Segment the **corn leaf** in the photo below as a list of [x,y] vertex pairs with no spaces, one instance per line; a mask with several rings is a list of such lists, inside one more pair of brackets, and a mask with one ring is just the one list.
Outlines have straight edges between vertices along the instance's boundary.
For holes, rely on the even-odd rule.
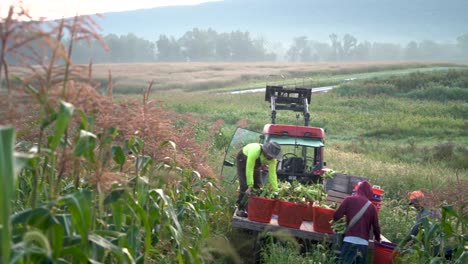
[[89,237],[89,241],[100,247],[106,251],[112,252],[119,260],[118,264],[119,263],[125,263],[123,262],[124,258],[124,255],[121,249],[117,246],[113,244],[105,238],[99,235],[95,234],[90,234]]
[[119,169],[122,168],[125,162],[126,161],[125,156],[123,149],[119,146],[112,146],[111,151],[111,152],[113,155],[113,160],[119,165]]
[[97,137],[93,133],[83,130],[80,131],[80,136],[76,145],[72,153],[76,156],[82,156],[86,158],[90,162],[94,163],[95,157],[94,153],[94,149],[96,145],[96,141]]
[[62,251],[64,238],[64,228],[59,224],[54,224],[50,229],[51,238],[53,253],[53,257],[55,260],[59,258]]
[[88,263],[88,258],[87,258],[85,253],[79,245],[75,245],[73,246],[64,248],[62,252],[62,256],[69,256],[73,260],[72,263]]
[[58,203],[60,205],[66,205],[70,211],[72,216],[73,225],[77,230],[81,237],[82,242],[85,247],[88,243],[88,235],[90,230],[91,222],[91,207],[90,209],[91,201],[91,191],[81,191],[59,198]]
[[61,101],[59,108],[59,112],[57,114],[57,118],[54,133],[54,137],[53,137],[49,147],[53,150],[55,150],[58,146],[67,128],[73,114],[74,108],[75,107],[71,104],[66,102]]

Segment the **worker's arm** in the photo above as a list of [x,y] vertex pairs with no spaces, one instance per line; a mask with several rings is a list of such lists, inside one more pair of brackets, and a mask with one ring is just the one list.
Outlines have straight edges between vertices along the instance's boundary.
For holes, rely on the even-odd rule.
[[276,159],[272,159],[269,163],[268,168],[269,166],[269,182],[273,190],[276,191],[278,190],[277,175],[276,169],[277,165],[277,161]]
[[347,203],[347,199],[345,198],[341,204],[336,210],[333,215],[333,219],[334,221],[338,221],[340,219],[344,216],[345,208]]
[[247,155],[246,170],[246,178],[247,186],[250,188],[252,188],[254,184],[254,179],[253,174],[254,176],[254,170],[256,161],[256,157],[250,153]]

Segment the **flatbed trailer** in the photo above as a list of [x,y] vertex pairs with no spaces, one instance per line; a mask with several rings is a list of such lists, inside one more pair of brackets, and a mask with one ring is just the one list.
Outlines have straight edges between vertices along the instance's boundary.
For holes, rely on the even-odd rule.
[[[280,231],[287,232],[292,236],[303,239],[320,242],[326,242],[331,243],[333,240],[334,234],[330,234],[326,233],[318,232],[314,230],[312,221],[303,221],[299,229],[292,228],[281,226],[278,224],[276,215],[274,215],[269,223],[263,223],[250,220],[247,218],[240,217],[235,214],[232,218],[232,226],[235,228],[248,230],[257,232],[259,234],[265,231],[276,232]],[[369,249],[374,249],[374,242],[371,238],[369,241]],[[381,235],[382,241],[390,242],[390,241]]]

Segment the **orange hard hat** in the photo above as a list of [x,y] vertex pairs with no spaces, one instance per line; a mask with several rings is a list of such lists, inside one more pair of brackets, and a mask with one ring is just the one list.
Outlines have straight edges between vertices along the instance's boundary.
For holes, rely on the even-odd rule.
[[409,197],[410,199],[411,200],[412,200],[424,197],[424,194],[420,191],[419,190],[411,192]]

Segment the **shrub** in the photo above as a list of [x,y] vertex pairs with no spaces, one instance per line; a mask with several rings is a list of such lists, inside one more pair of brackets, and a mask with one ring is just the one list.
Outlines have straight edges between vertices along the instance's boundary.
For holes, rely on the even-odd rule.
[[446,72],[419,73],[412,73],[407,76],[393,76],[385,78],[376,78],[349,83],[340,85],[339,89],[336,89],[332,92],[343,96],[358,96],[367,97],[381,95],[425,100],[446,101],[455,100],[468,101],[468,83],[466,75],[468,74],[468,70],[450,70]]
[[456,87],[452,87],[452,88],[439,85],[435,84],[429,84],[422,88],[408,92],[409,93],[399,95],[399,96],[422,100],[429,100],[445,102],[448,101],[454,101],[458,100],[463,101],[468,101],[468,89],[464,88],[466,89]]

